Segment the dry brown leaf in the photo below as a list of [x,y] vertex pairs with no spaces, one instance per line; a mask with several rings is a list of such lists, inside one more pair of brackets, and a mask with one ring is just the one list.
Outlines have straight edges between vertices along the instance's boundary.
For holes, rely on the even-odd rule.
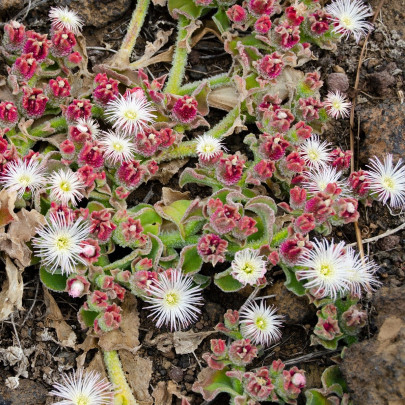
[[153,405],[153,399],[148,391],[153,370],[152,361],[148,358],[144,358],[134,354],[126,350],[120,350],[119,353],[123,369],[126,374],[128,383],[139,405]]
[[134,353],[139,349],[139,317],[137,309],[137,299],[131,294],[126,294],[124,302],[122,306],[122,320],[119,329],[108,332],[101,336],[99,340],[99,345],[103,350],[108,351],[124,349]]
[[167,2],[167,0],[152,0],[153,5],[155,6],[159,5],[157,6],[165,7]]
[[68,347],[72,348],[76,350],[76,342],[77,338],[71,327],[65,321],[61,312],[55,300],[46,287],[43,287],[44,294],[44,298],[47,309],[46,313],[45,326],[55,329],[59,343],[64,347]]
[[239,98],[235,88],[232,86],[226,86],[211,90],[208,96],[208,102],[210,106],[227,111],[229,111],[235,107],[239,102]]
[[175,47],[170,45],[169,49],[157,55],[156,55],[148,60],[146,60],[142,58],[137,61],[134,62],[129,65],[131,69],[138,69],[146,67],[153,64],[164,62],[171,62],[173,57]]
[[107,374],[101,352],[99,350],[93,358],[86,370],[90,371],[94,371],[98,373],[104,378],[108,379]]
[[10,314],[16,309],[20,310],[24,308],[22,306],[23,284],[22,275],[23,269],[17,267],[12,261],[9,257],[6,257],[6,274],[7,278],[4,282],[2,286],[2,290],[0,293],[0,321],[7,319]]
[[16,191],[8,191],[3,188],[0,192],[0,228],[5,226],[18,218],[14,212],[14,206],[16,199],[17,194]]
[[175,350],[177,354],[186,354],[194,352],[206,337],[212,335],[216,331],[200,332],[185,331],[187,332],[178,331],[173,333],[173,342]]
[[98,347],[97,342],[98,344],[98,337],[88,334],[86,338],[82,344],[77,345],[77,349],[84,350],[82,354],[76,358],[76,363],[78,368],[82,368],[86,359],[87,352],[93,349]]
[[173,334],[171,333],[164,333],[157,336],[155,338],[151,339],[153,333],[152,331],[147,333],[143,342],[145,346],[156,346],[158,350],[164,353],[166,353],[170,352],[173,347]]
[[167,184],[174,175],[187,163],[189,159],[176,159],[169,162],[160,163],[159,165],[159,169],[151,178],[151,180],[159,180],[163,185]]
[[12,93],[7,85],[7,80],[5,76],[1,75],[0,76],[0,100],[5,100],[10,101],[15,103],[16,101],[15,97]]
[[172,405],[173,401],[172,402],[172,397],[174,394],[177,398],[182,399],[182,405],[189,404],[188,399],[182,395],[178,386],[172,381],[164,382],[165,381],[160,381],[155,388],[153,394],[152,394],[155,399],[155,405]]
[[165,206],[167,206],[178,200],[189,200],[190,198],[190,191],[184,192],[177,191],[167,187],[163,187],[162,190],[162,199]]

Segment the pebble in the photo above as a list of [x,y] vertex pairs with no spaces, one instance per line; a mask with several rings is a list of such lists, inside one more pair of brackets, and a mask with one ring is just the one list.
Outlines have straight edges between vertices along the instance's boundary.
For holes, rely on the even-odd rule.
[[202,322],[197,322],[196,325],[195,325],[198,330],[202,330],[204,326]]
[[173,367],[169,372],[169,377],[174,381],[178,383],[182,381],[183,379],[184,374],[182,370],[178,367]]
[[190,375],[186,374],[184,377],[184,381],[190,383],[194,382],[194,377]]

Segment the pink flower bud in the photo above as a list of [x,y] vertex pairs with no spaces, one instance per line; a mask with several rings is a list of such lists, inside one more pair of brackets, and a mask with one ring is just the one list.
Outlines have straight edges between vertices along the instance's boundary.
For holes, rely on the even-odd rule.
[[227,204],[218,207],[215,211],[210,217],[210,225],[217,233],[221,234],[225,234],[229,232],[237,225],[237,221],[241,218],[237,208]]
[[68,130],[68,138],[73,142],[77,144],[82,144],[86,142],[87,141],[91,141],[92,139],[92,135],[88,126],[83,124],[78,124],[74,125],[69,125]]
[[126,289],[118,284],[117,283],[113,283],[113,287],[114,295],[121,301],[123,301],[125,297]]
[[359,170],[358,172],[352,172],[349,177],[349,183],[354,193],[355,193],[361,197],[365,196],[369,193],[370,189],[370,183],[367,177],[367,173],[363,170]]
[[356,199],[347,197],[348,198],[342,198],[338,200],[336,205],[337,207],[337,213],[339,217],[339,218],[343,219],[345,224],[353,222],[356,222],[358,219],[360,214],[357,210],[358,206],[358,202]]
[[123,186],[130,190],[134,189],[141,183],[144,173],[144,169],[140,165],[139,161],[135,160],[132,160],[127,162],[123,162],[119,168],[116,173],[116,178],[118,182]]
[[68,61],[72,66],[73,67],[77,65],[82,61],[82,57],[80,53],[78,52],[72,52],[68,57]]
[[295,126],[295,131],[297,135],[297,136],[300,140],[304,140],[310,138],[312,133],[312,126],[311,128],[308,124],[307,126],[304,121],[299,121]]
[[47,95],[51,98],[60,100],[66,98],[70,96],[70,93],[71,87],[67,79],[59,76],[55,79],[51,79],[48,84],[46,91]]
[[116,228],[116,226],[111,220],[111,213],[106,209],[98,211],[93,211],[90,216],[90,233],[96,236],[98,240],[102,242],[106,242],[110,237],[112,233]]
[[230,155],[226,157],[220,159],[216,170],[216,174],[219,181],[220,181],[226,185],[231,185],[237,183],[241,179],[245,162],[246,160],[241,156],[239,152],[234,155]]
[[16,75],[19,80],[27,81],[33,77],[37,69],[37,62],[32,53],[27,54],[23,54],[15,60],[11,70],[12,74]]
[[87,298],[87,303],[90,309],[96,311],[100,311],[108,307],[108,297],[106,293],[98,290],[96,290]]
[[258,352],[257,347],[250,343],[250,339],[243,339],[241,340],[234,341],[231,345],[229,349],[229,357],[233,364],[237,366],[245,366],[252,362],[255,357],[256,359]]
[[36,119],[42,116],[45,110],[48,99],[44,94],[42,90],[37,88],[23,87],[23,95],[21,103],[22,108],[24,115],[28,118]]
[[286,8],[285,13],[287,19],[290,25],[291,24],[293,26],[298,26],[303,22],[304,18],[302,15],[298,15],[297,12],[296,8],[293,6],[291,6]]
[[246,393],[255,400],[261,402],[267,400],[272,394],[275,395],[274,391],[274,385],[273,385],[269,375],[269,371],[267,367],[262,367],[255,372],[249,372],[242,374],[245,381],[244,385]]
[[300,110],[303,117],[306,121],[311,121],[319,118],[319,110],[323,107],[323,103],[321,101],[317,100],[312,97],[310,97],[306,99],[300,99],[299,102],[299,110]]
[[143,271],[148,270],[153,268],[153,263],[152,259],[147,258],[143,258],[137,262],[135,266],[136,271]]
[[100,251],[101,251],[100,247],[97,241],[93,239],[87,239],[80,243],[82,250],[81,254],[80,255],[87,263],[91,264],[97,262],[100,255]]
[[224,321],[226,328],[231,329],[229,330],[234,330],[238,329],[239,323],[239,312],[236,310],[234,310],[228,309],[224,316]]
[[284,21],[278,26],[274,30],[277,35],[280,42],[281,47],[285,49],[290,49],[300,41],[300,34],[299,27],[290,25],[288,21]]
[[[325,319],[319,318],[318,322],[314,329],[314,334],[324,340],[330,341],[337,337],[343,335],[339,327],[337,319],[335,319],[330,316]],[[316,313],[319,314],[320,310]]]
[[318,10],[314,13],[310,14],[308,18],[308,21],[310,25],[310,30],[313,35],[319,36],[323,34],[329,30],[329,22],[332,18],[330,14],[326,13],[324,10],[320,9],[321,10]]
[[268,15],[264,15],[259,18],[256,21],[254,25],[255,31],[261,34],[266,34],[270,31],[272,24],[272,23]]
[[59,147],[61,152],[61,154],[63,159],[69,160],[73,159],[73,158],[75,154],[75,145],[69,140],[67,139],[61,143]]
[[33,31],[27,31],[26,35],[27,39],[23,48],[23,53],[27,54],[32,53],[37,62],[41,62],[45,60],[49,52],[49,48],[51,43],[47,38],[46,34],[42,35]]
[[307,194],[305,190],[297,186],[290,190],[290,204],[293,209],[301,209],[304,207],[306,200]]
[[293,238],[287,240],[281,244],[279,249],[280,255],[283,261],[288,265],[292,266],[296,265],[303,254],[308,249],[312,249],[312,244],[307,238],[302,235],[297,233]]
[[255,226],[257,222],[252,218],[248,216],[243,216],[238,222],[237,220],[237,225],[232,231],[232,235],[238,239],[242,240],[255,233],[258,231],[258,228]]
[[211,339],[210,343],[211,347],[211,351],[217,356],[223,356],[226,352],[226,343],[224,340],[220,339]]
[[286,148],[289,146],[289,142],[285,140],[281,134],[277,134],[272,136],[265,134],[260,138],[264,141],[260,144],[259,150],[262,154],[262,155],[271,160],[279,160],[284,156]]
[[305,387],[306,383],[306,379],[304,375],[300,373],[295,373],[292,378],[291,381],[296,387],[301,389]]
[[120,186],[115,189],[115,193],[116,197],[120,200],[125,200],[128,196],[131,193],[125,187],[121,186]]
[[316,225],[315,222],[315,218],[313,214],[311,213],[304,213],[295,220],[294,225],[294,229],[295,231],[304,235],[315,229]]
[[77,276],[72,276],[67,280],[66,289],[66,290],[70,296],[74,298],[81,297],[89,292],[90,284],[90,283],[84,276],[76,275]]
[[158,280],[158,276],[156,272],[152,271],[149,271],[143,270],[141,271],[137,271],[133,276],[133,280],[131,280],[131,284],[139,291],[141,292],[141,294],[151,295],[151,293],[149,289],[150,285],[156,283]]
[[95,79],[95,82],[100,84],[94,89],[92,96],[97,105],[104,107],[111,101],[116,98],[119,93],[118,86],[118,81],[113,79],[109,79],[105,74],[98,74]]
[[77,170],[77,174],[79,175],[79,178],[84,185],[86,189],[88,189],[94,187],[94,183],[97,176],[97,175],[94,171],[93,167],[89,166],[90,165],[86,165],[81,167]]
[[25,26],[17,21],[10,21],[9,23],[5,24],[4,28],[4,32],[3,43],[7,50],[13,52],[21,50],[25,42],[26,37]]
[[309,90],[314,91],[322,87],[324,81],[320,80],[320,75],[318,71],[314,71],[316,72],[310,72],[306,74],[303,82],[304,84]]
[[342,314],[342,322],[345,328],[354,329],[353,332],[358,332],[359,329],[365,326],[367,319],[367,313],[360,308],[360,307],[356,305],[352,305],[349,309]]
[[76,39],[73,33],[66,28],[62,28],[62,29],[54,31],[51,39],[52,43],[51,52],[56,57],[64,57],[70,55],[72,52],[73,48],[76,44]]
[[68,207],[63,205],[59,205],[55,202],[51,202],[51,204],[50,208],[48,212],[49,216],[53,216],[56,218],[62,216],[63,218],[66,222],[68,224],[75,219],[75,216],[73,210]]
[[272,177],[274,172],[276,171],[274,162],[270,160],[262,159],[259,163],[254,166],[254,170],[258,176],[261,181],[264,182],[268,179]]
[[109,290],[113,288],[114,281],[114,277],[103,274],[96,277],[95,281],[98,287],[104,290]]
[[254,15],[258,17],[262,16],[264,14],[270,15],[272,13],[275,0],[250,0],[248,3],[248,8],[250,12]]
[[332,161],[331,165],[337,169],[337,170],[342,171],[343,171],[349,168],[350,166],[352,156],[352,152],[350,150],[344,151],[339,148],[336,148],[336,149],[329,153]]
[[188,124],[192,122],[196,118],[198,110],[197,111],[198,104],[196,100],[192,97],[185,94],[184,96],[177,100],[173,108],[172,113],[175,119],[182,123]]
[[225,254],[228,246],[228,242],[222,239],[216,234],[207,234],[202,236],[198,242],[197,246],[197,250],[204,262],[211,262],[215,266],[218,262],[222,264],[225,260]]
[[286,161],[285,161],[287,169],[295,173],[302,173],[305,167],[305,160],[301,158],[301,155],[297,152],[292,152],[286,157]]
[[149,157],[155,154],[160,145],[160,141],[159,134],[152,128],[145,128],[145,130],[141,132],[137,132],[135,139],[135,146],[136,152],[144,156]]
[[102,149],[97,141],[86,141],[78,156],[78,162],[80,166],[88,165],[92,167],[96,170],[100,169],[104,164],[104,154]]
[[79,120],[80,118],[87,119],[91,117],[91,112],[92,106],[89,100],[85,99],[74,99],[72,103],[68,105],[67,110],[66,108],[65,114],[66,118],[69,123],[73,123]]
[[247,10],[242,7],[238,5],[233,5],[233,6],[229,8],[226,12],[227,16],[228,16],[229,20],[235,23],[244,23],[247,19]]
[[[0,127],[6,127],[10,129],[14,127],[17,123],[19,118],[17,108],[14,104],[13,102],[5,101],[1,102],[0,103]],[[5,152],[0,152],[3,153]]]
[[332,200],[328,194],[322,193],[317,193],[314,197],[307,201],[305,207],[304,211],[307,213],[311,213],[314,215],[315,221],[317,225],[322,223],[326,221],[329,217],[334,215],[335,213],[332,207]]
[[124,271],[120,271],[116,276],[118,281],[122,283],[128,283],[130,281],[131,273],[130,271],[126,270]]
[[142,240],[144,236],[143,233],[143,228],[140,221],[138,219],[134,220],[133,218],[129,217],[128,220],[120,224],[120,227],[122,234],[127,242],[130,241],[138,240]]
[[121,321],[121,317],[120,313],[122,309],[114,303],[114,304],[108,306],[104,312],[99,315],[97,319],[98,323],[98,326],[102,332],[108,332],[113,330],[118,329],[119,325]]
[[159,140],[159,148],[166,148],[170,147],[174,143],[176,139],[176,135],[171,128],[164,128],[157,132],[156,133],[156,134]]
[[270,80],[275,78],[280,75],[285,62],[282,61],[282,55],[276,52],[275,52],[270,55],[266,55],[262,58],[257,61],[256,66],[257,70],[260,75],[266,79]]

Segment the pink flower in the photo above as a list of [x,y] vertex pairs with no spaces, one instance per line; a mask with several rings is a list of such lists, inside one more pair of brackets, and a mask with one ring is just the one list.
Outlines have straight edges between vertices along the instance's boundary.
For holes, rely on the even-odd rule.
[[363,170],[359,170],[358,172],[352,172],[349,177],[349,183],[354,193],[355,193],[361,197],[365,196],[369,193],[370,189],[370,182],[367,177],[367,173]]
[[56,57],[63,57],[67,56],[72,53],[73,48],[76,44],[76,40],[74,34],[66,28],[61,29],[53,32],[52,39],[51,37],[52,45],[51,50],[52,54]]
[[237,183],[241,179],[243,171],[245,161],[242,157],[238,151],[235,155],[230,155],[226,157],[221,158],[219,161],[216,172],[218,180],[227,185],[231,185]]
[[16,21],[10,21],[9,23],[5,24],[4,28],[4,32],[3,43],[6,49],[12,52],[19,51],[21,50],[24,44],[26,38],[25,27],[24,25]]
[[143,228],[140,221],[138,219],[134,220],[133,218],[129,217],[128,220],[120,224],[120,227],[123,235],[126,241],[133,241],[137,240],[140,241],[144,241],[145,234],[144,236],[143,232]]
[[339,218],[343,219],[345,224],[357,221],[360,215],[358,211],[357,212],[358,205],[358,201],[354,198],[342,198],[337,201],[336,205],[337,209],[337,214]]
[[262,159],[261,161],[254,166],[254,170],[257,175],[261,181],[265,182],[268,179],[272,177],[274,172],[276,171],[274,162],[270,160]]
[[100,169],[104,164],[104,160],[103,151],[100,145],[97,141],[86,141],[78,156],[78,161],[79,165],[83,166],[84,165],[88,165],[92,167],[96,170]]
[[68,106],[65,112],[65,116],[69,123],[73,123],[77,121],[81,118],[83,119],[87,119],[91,117],[91,112],[92,106],[89,100],[85,99],[74,99],[72,103],[68,105]]
[[325,11],[321,9],[316,11],[316,12],[309,15],[308,20],[310,25],[310,29],[313,35],[321,35],[328,31],[329,29],[329,22],[331,18],[331,15],[325,12]]
[[135,137],[135,151],[143,156],[149,157],[155,154],[160,145],[160,140],[159,133],[152,128],[145,128],[145,130],[137,133]]
[[33,31],[26,31],[27,40],[23,48],[23,53],[27,54],[32,53],[37,62],[41,62],[45,60],[49,52],[49,48],[51,43],[47,38],[46,34],[42,35]]
[[[13,102],[5,101],[1,102],[0,103],[0,127],[6,127],[11,128],[15,126],[19,119],[17,107],[15,106]],[[3,153],[5,152],[0,152]]]
[[66,285],[66,290],[71,297],[76,298],[81,297],[89,293],[90,283],[85,276],[75,275],[68,278]]
[[274,31],[278,35],[280,42],[281,46],[285,49],[290,49],[300,41],[300,31],[298,26],[294,26],[290,25],[288,21],[283,21],[280,25],[276,27]]
[[274,385],[273,385],[269,375],[269,371],[267,367],[262,367],[254,372],[247,372],[243,374],[244,381],[244,385],[245,389],[249,396],[258,401],[265,401],[272,393],[274,389]]
[[82,257],[87,263],[91,264],[97,262],[98,258],[99,258],[101,249],[97,241],[93,239],[87,239],[82,242],[81,242],[80,246],[82,247],[82,253],[80,253],[80,257]]
[[261,34],[266,34],[270,31],[272,24],[272,23],[269,16],[268,15],[264,15],[259,18],[256,21],[254,25],[255,31]]
[[308,233],[316,227],[314,214],[310,213],[304,213],[297,218],[294,223],[294,229],[295,231],[304,235]]
[[122,162],[119,168],[116,173],[116,177],[118,182],[125,187],[130,190],[135,189],[140,183],[143,177],[144,169],[140,165],[139,161],[135,160],[130,161]]
[[111,101],[119,94],[118,85],[118,81],[113,79],[109,79],[106,74],[97,74],[95,78],[95,83],[99,84],[94,90],[92,95],[95,102],[100,106],[104,107]]
[[42,116],[45,110],[48,99],[44,94],[42,90],[37,88],[23,87],[23,94],[21,104],[24,115],[28,118],[36,119]]
[[247,10],[242,7],[238,5],[233,5],[233,6],[229,8],[226,12],[227,15],[230,20],[231,21],[235,23],[242,23],[246,21],[247,19]]
[[279,160],[284,156],[286,148],[289,146],[289,142],[285,140],[281,134],[277,134],[272,136],[265,134],[260,137],[264,142],[260,146],[259,151],[267,158],[271,160]]
[[308,249],[312,249],[312,243],[308,239],[308,238],[298,233],[292,238],[287,240],[281,244],[279,249],[280,255],[283,261],[288,265],[295,266],[304,252]]
[[102,242],[106,242],[110,237],[112,233],[116,228],[116,226],[111,220],[111,213],[106,209],[98,211],[93,211],[90,216],[90,232],[98,238]]
[[331,161],[332,159],[331,165],[340,171],[343,171],[349,168],[350,166],[351,161],[352,157],[352,153],[350,150],[344,151],[339,148],[337,148],[331,152],[330,153]]
[[[210,217],[210,225],[217,233],[221,234],[225,234],[229,232],[237,225],[237,221],[241,218],[237,208],[227,204],[223,205],[221,204]],[[209,201],[214,201],[213,199]]]
[[275,0],[250,0],[248,3],[248,8],[250,12],[254,15],[258,17],[262,16],[264,14],[269,15],[272,13]]
[[55,79],[51,79],[48,84],[46,94],[47,92],[47,95],[53,98],[62,99],[70,96],[70,92],[71,88],[69,83],[67,79],[59,76]]
[[12,74],[16,75],[19,80],[27,81],[33,77],[36,72],[38,66],[37,62],[32,53],[23,54],[16,59],[12,67]]
[[238,366],[245,366],[253,361],[253,359],[257,357],[258,351],[257,347],[251,344],[250,339],[243,339],[241,340],[234,341],[231,345],[229,349],[229,357],[232,363]]
[[335,213],[332,207],[332,200],[329,195],[325,194],[326,193],[318,192],[314,197],[307,201],[305,207],[304,211],[307,213],[311,213],[314,215],[315,221],[317,225],[322,223],[326,221],[329,217],[334,215]]
[[317,100],[312,97],[310,97],[306,99],[300,99],[299,102],[299,109],[304,119],[308,121],[311,121],[319,118],[319,110],[323,107],[323,103],[321,101]]
[[303,22],[304,18],[302,15],[298,15],[297,12],[297,11],[294,6],[289,6],[291,7],[287,7],[285,11],[285,14],[289,23],[293,26],[298,26]]
[[192,97],[185,94],[184,96],[177,100],[172,110],[172,113],[175,119],[182,123],[189,124],[194,120],[197,115],[198,109],[197,111],[198,104],[196,100]]
[[166,148],[170,147],[174,143],[176,139],[176,135],[171,128],[163,128],[155,133],[158,138],[159,146],[159,148]]
[[207,234],[202,236],[198,242],[197,246],[197,250],[199,254],[202,258],[204,262],[211,262],[215,266],[218,262],[222,264],[225,260],[225,254],[228,246],[228,242],[222,239],[216,234]]
[[270,55],[267,55],[257,61],[256,66],[257,70],[260,75],[266,79],[270,80],[275,78],[280,75],[285,62],[282,61],[282,55],[277,52],[275,52]]

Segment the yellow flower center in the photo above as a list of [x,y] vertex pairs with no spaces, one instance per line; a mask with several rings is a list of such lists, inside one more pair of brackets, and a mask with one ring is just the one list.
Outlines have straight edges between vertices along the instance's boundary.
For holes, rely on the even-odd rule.
[[82,394],[78,394],[80,395],[76,398],[75,404],[78,405],[90,405],[91,403],[90,398],[86,395]]
[[328,264],[322,264],[320,268],[320,271],[321,275],[326,276],[326,277],[331,275],[332,271],[333,271],[331,266]]
[[313,149],[309,151],[308,154],[309,159],[313,161],[317,161],[320,157],[320,156],[317,150]]
[[264,330],[266,327],[266,322],[262,317],[258,317],[255,321],[255,324],[258,329]]
[[253,265],[249,263],[245,263],[243,267],[242,266],[242,271],[247,274],[252,274],[254,271],[254,267]]
[[19,182],[22,186],[27,187],[31,184],[32,180],[31,176],[27,174],[22,174],[18,179],[18,184]]
[[57,237],[56,242],[56,248],[59,250],[66,250],[70,247],[71,243],[69,236],[65,235],[61,235]]
[[214,152],[215,150],[215,145],[207,143],[208,144],[206,144],[202,147],[203,151],[203,152],[207,153]]
[[60,184],[60,189],[65,192],[67,192],[71,190],[71,186],[69,182],[65,181],[62,181]]
[[383,184],[384,188],[390,191],[393,191],[395,188],[395,184],[392,178],[387,176],[382,178],[382,186]]
[[256,381],[259,385],[263,386],[266,385],[266,380],[264,378],[260,377],[256,377]]
[[340,101],[338,100],[334,100],[332,103],[333,108],[336,110],[340,110],[342,109],[342,105]]
[[126,111],[125,111],[123,115],[124,115],[125,118],[129,120],[133,120],[137,119],[138,115],[137,112],[129,110],[128,110]]
[[118,142],[114,142],[112,146],[114,150],[118,152],[122,152],[124,148],[122,144]]
[[349,15],[345,15],[341,17],[340,21],[343,26],[347,29],[349,29],[349,30],[353,28],[353,20]]
[[179,296],[178,294],[174,292],[169,292],[171,293],[167,293],[164,299],[166,304],[167,304],[170,306],[174,306],[178,305],[179,301]]

